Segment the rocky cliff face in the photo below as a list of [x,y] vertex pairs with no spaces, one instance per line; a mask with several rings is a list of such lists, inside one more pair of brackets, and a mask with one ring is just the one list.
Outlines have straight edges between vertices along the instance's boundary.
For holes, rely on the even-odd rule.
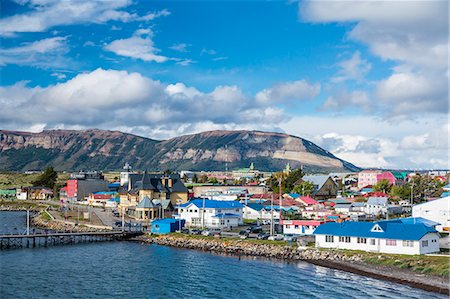
[[286,134],[250,131],[214,131],[182,136],[162,141],[158,141],[116,131],[92,130],[75,131],[71,130],[53,130],[36,133],[5,131],[0,131],[0,170],[17,170],[40,169],[51,164],[59,170],[69,170],[90,169],[109,170],[120,169],[125,162],[129,162],[135,169],[218,170],[224,170],[226,162],[230,169],[248,166],[252,161],[257,169],[269,171],[281,169],[288,161],[294,168],[301,165],[310,170],[339,171],[358,170],[355,166],[337,158],[327,151],[304,139]]

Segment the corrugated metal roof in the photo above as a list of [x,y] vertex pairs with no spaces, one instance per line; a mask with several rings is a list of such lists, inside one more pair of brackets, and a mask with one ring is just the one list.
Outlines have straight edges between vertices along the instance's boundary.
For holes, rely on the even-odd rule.
[[192,204],[199,208],[203,208],[203,206],[206,208],[214,208],[218,209],[222,208],[225,209],[238,208],[242,208],[243,206],[240,202],[236,201],[223,201],[204,199],[206,200],[200,199],[194,199],[180,206],[182,207],[186,207]]

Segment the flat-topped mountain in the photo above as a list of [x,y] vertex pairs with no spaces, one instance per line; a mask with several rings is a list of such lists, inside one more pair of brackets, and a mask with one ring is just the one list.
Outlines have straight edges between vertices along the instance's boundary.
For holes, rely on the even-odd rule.
[[160,141],[120,132],[92,129],[90,130],[48,130],[38,133],[0,130],[0,170],[30,170],[41,169],[51,165],[58,170],[78,170],[82,169],[111,170],[119,170],[127,162],[132,165],[134,169],[163,170],[167,169],[176,170],[225,170],[225,163],[230,170],[235,168],[246,167],[253,162],[256,169],[266,171],[277,171],[283,168],[288,161],[293,168],[302,166],[308,171],[354,171],[359,169],[352,164],[337,158],[332,154],[309,141],[302,138],[286,134],[254,131],[211,131],[177,137],[167,140]]

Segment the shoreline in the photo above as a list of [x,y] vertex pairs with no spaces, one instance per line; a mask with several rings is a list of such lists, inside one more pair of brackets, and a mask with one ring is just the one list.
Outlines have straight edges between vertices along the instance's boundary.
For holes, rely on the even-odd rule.
[[339,270],[386,281],[393,282],[428,291],[445,295],[450,295],[450,288],[448,284],[448,278],[433,275],[419,274],[412,271],[391,266],[386,266],[370,264],[364,261],[361,255],[347,255],[343,252],[338,250],[321,250],[314,248],[301,248],[263,243],[259,244],[246,242],[242,240],[233,240],[228,241],[210,238],[191,238],[183,236],[165,235],[158,236],[144,235],[131,240],[143,243],[160,245],[178,248],[191,249],[210,252],[217,254],[265,258],[290,262],[301,261],[328,268]]

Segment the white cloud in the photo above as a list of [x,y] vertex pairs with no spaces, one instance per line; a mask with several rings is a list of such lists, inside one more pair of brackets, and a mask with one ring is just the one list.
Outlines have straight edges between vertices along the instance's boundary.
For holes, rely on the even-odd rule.
[[319,95],[320,91],[320,83],[312,84],[304,80],[299,80],[295,81],[286,82],[276,85],[268,89],[265,89],[259,92],[256,96],[257,101],[260,103],[269,103],[275,101],[281,102],[286,101],[291,101],[306,100],[311,99]]
[[371,70],[371,64],[365,60],[361,58],[361,53],[357,50],[350,59],[339,62],[338,65],[340,69],[337,75],[330,80],[333,82],[341,82],[345,81],[350,80],[362,81],[367,73]]
[[26,5],[31,9],[23,14],[17,14],[0,19],[0,36],[11,36],[20,32],[43,32],[55,26],[78,24],[95,23],[99,24],[111,21],[131,22],[132,21],[149,21],[161,16],[166,16],[171,14],[166,10],[150,13],[145,16],[139,16],[136,14],[127,12],[122,9],[132,4],[132,0],[125,0],[103,1],[99,0],[85,1],[72,0],[60,1],[58,0],[44,1],[22,1],[21,5]]
[[392,74],[387,78],[379,82],[376,93],[384,106],[381,107],[384,114],[390,117],[413,117],[425,113],[440,111],[444,113],[448,113],[448,39],[449,1],[302,1],[299,5],[300,18],[305,21],[321,23],[336,22],[346,22],[355,24],[347,35],[349,39],[360,42],[368,46],[371,52],[382,59],[392,61],[396,63]]
[[175,63],[182,66],[188,66],[193,63],[195,63],[197,62],[191,59],[176,59],[179,60]]
[[184,43],[178,43],[180,44],[175,44],[170,47],[169,48],[176,51],[181,52],[187,52],[187,49],[188,45]]
[[450,133],[448,119],[441,115],[435,115],[412,121],[394,122],[390,123],[373,117],[363,116],[337,116],[332,118],[325,116],[314,116],[294,117],[284,123],[280,124],[281,129],[295,135],[307,138],[333,153],[338,157],[362,167],[409,168],[449,168],[449,156],[450,148],[447,140]]
[[68,49],[67,42],[67,37],[53,37],[43,39],[29,43],[25,43],[20,46],[9,48],[4,48],[0,49],[0,65],[14,64],[25,65],[29,65],[42,67],[59,66],[68,61],[63,58],[63,54],[67,53]]
[[372,104],[366,91],[355,90],[348,92],[345,90],[340,90],[340,91],[326,99],[319,109],[322,110],[330,110],[339,111],[350,108],[356,108],[369,113],[372,109]]
[[30,127],[45,124],[45,128],[63,127],[68,128],[78,128],[95,127],[107,129],[121,128],[128,132],[139,133],[146,132],[146,136],[172,137],[173,132],[190,133],[199,128],[212,124],[212,127],[229,128],[245,127],[254,129],[261,128],[276,130],[277,124],[288,118],[283,111],[270,105],[257,105],[254,97],[245,94],[236,86],[217,86],[213,91],[206,93],[181,83],[167,85],[136,73],[122,71],[98,69],[88,73],[79,74],[70,80],[43,88],[39,87],[28,87],[24,81],[14,85],[0,88],[0,104],[2,108],[2,116],[0,126],[7,129]]
[[154,43],[152,39],[152,31],[149,29],[139,29],[134,33],[132,37],[124,39],[118,39],[113,41],[109,44],[104,47],[105,50],[113,52],[118,55],[126,57],[134,58],[149,62],[153,61],[159,63],[166,62],[169,58],[161,55],[156,54],[161,51],[154,47]]

